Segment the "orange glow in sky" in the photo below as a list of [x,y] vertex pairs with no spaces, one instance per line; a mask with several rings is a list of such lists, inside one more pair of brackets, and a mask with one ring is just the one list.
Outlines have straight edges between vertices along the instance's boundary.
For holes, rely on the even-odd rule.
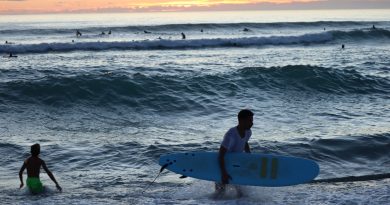
[[0,0],[0,13],[48,13],[71,12],[83,12],[106,11],[124,11],[151,10],[155,11],[174,10],[180,10],[184,8],[191,11],[191,7],[211,7],[219,5],[227,5],[234,7],[233,5],[262,3],[265,2],[281,4],[282,3],[301,2],[320,1],[318,0],[110,0],[112,1],[106,0]]
[[371,7],[380,8],[390,8],[390,4],[389,0],[0,0],[0,14],[19,14],[42,13],[95,12],[114,12],[159,11],[186,11],[209,10],[246,10],[274,8],[278,9],[278,5],[288,9],[301,9],[303,5],[310,9],[321,8],[340,8],[340,6],[358,8],[367,8]]

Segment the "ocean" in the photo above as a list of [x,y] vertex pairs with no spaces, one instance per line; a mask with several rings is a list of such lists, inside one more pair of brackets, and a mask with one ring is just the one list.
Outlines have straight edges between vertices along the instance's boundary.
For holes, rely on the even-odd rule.
[[[375,178],[377,174],[388,175],[390,168],[390,10],[308,10],[304,11],[272,11],[156,13],[80,14],[19,15],[0,16],[0,162],[0,204],[325,204],[390,204],[390,178]],[[146,188],[159,172],[158,160],[160,155],[177,152],[217,151],[226,131],[237,124],[237,112],[245,107],[255,113],[250,144],[252,152],[302,157],[314,160],[320,165],[320,173],[317,179],[334,179],[352,176],[361,176],[375,180],[356,180],[349,178],[341,182],[311,183],[288,187],[243,187],[244,197],[230,197],[216,200],[211,197],[214,190],[214,183],[190,178],[182,179],[172,172],[164,171],[150,187]],[[34,143],[41,143],[41,155],[63,189],[62,193],[57,192],[53,183],[43,171],[40,176],[48,191],[40,195],[31,195],[26,188],[19,189],[18,172]],[[77,37],[77,30],[83,35]],[[18,57],[9,57],[10,53]]]

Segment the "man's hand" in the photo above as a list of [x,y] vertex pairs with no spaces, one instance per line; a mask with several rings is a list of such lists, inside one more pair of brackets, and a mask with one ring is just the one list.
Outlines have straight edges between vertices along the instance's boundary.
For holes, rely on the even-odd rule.
[[223,184],[228,184],[229,183],[229,179],[231,179],[231,178],[228,174],[227,172],[223,172],[222,175],[221,180]]
[[62,192],[62,188],[57,184],[56,187],[58,190],[58,191]]
[[20,185],[20,189],[19,187],[20,190],[24,185],[23,181]]

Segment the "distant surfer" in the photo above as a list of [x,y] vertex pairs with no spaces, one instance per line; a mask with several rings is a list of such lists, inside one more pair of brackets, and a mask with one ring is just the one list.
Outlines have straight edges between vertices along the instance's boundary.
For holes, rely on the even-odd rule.
[[15,57],[13,58],[19,57],[13,54],[14,53],[9,53],[9,57],[8,55],[9,58]]
[[186,36],[183,32],[181,33],[183,41],[185,38],[186,40]]
[[82,34],[78,29],[76,32],[76,37],[81,37],[82,35]]
[[104,31],[100,34],[102,35],[106,35]]
[[199,31],[203,33],[205,31],[202,29]]
[[[226,186],[231,178],[225,166],[225,160],[224,158],[226,153],[240,153],[244,152],[250,153],[250,147],[248,141],[252,134],[251,129],[253,122],[253,118],[254,114],[249,110],[245,109],[238,112],[238,125],[234,127],[229,129],[224,136],[223,140],[220,147],[218,156],[218,160],[221,172],[221,183],[216,182],[215,186],[216,196],[220,196],[224,194],[226,190]],[[238,195],[242,197],[242,193],[239,188],[235,186]]]
[[56,188],[60,191],[62,191],[62,189],[59,185],[54,176],[47,167],[45,161],[39,158],[40,150],[40,146],[39,144],[35,144],[31,146],[31,156],[25,160],[20,170],[19,174],[20,182],[21,182],[20,187],[21,189],[24,185],[23,180],[23,173],[26,168],[27,170],[27,174],[28,176],[26,182],[27,186],[32,193],[35,194],[41,193],[45,190],[40,180],[40,171],[41,167],[43,168],[50,178],[56,185]]
[[152,32],[145,30],[144,31],[145,34],[150,34]]
[[251,30],[247,28],[244,28],[243,31],[245,32],[249,32]]
[[345,45],[343,43],[342,45],[342,49],[345,49]]
[[376,29],[375,25],[373,25],[372,28],[374,31]]
[[112,31],[110,29],[108,33],[110,36],[112,33]]

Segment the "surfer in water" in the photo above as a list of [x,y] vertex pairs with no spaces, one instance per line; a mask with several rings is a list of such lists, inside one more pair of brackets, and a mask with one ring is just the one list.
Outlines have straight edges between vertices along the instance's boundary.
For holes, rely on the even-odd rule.
[[13,54],[14,53],[9,53],[9,57],[8,55],[9,58],[14,58],[19,57]]
[[182,35],[182,39],[185,40],[186,39],[186,35],[182,32],[181,35]]
[[78,29],[76,32],[76,37],[81,37],[82,35],[82,34]]
[[47,167],[44,160],[43,160],[39,158],[40,150],[40,146],[39,144],[35,144],[31,146],[31,156],[25,160],[20,170],[19,174],[20,182],[21,182],[20,187],[21,189],[24,185],[23,180],[23,173],[26,168],[27,168],[27,174],[28,176],[26,182],[27,186],[32,193],[35,194],[41,193],[45,190],[39,178],[41,166],[43,168],[50,178],[56,185],[56,188],[60,191],[62,191],[62,189],[59,185],[54,176]]
[[[252,134],[251,129],[253,125],[253,116],[254,116],[253,112],[247,109],[243,109],[238,114],[238,125],[229,129],[224,136],[223,140],[220,147],[218,156],[218,160],[221,172],[221,183],[215,183],[216,196],[220,196],[224,194],[226,189],[226,184],[228,184],[231,178],[225,167],[225,162],[224,158],[226,153],[234,152],[239,153],[245,152],[250,153],[250,147],[248,141]],[[235,186],[238,195],[242,197],[242,193],[239,187]]]

